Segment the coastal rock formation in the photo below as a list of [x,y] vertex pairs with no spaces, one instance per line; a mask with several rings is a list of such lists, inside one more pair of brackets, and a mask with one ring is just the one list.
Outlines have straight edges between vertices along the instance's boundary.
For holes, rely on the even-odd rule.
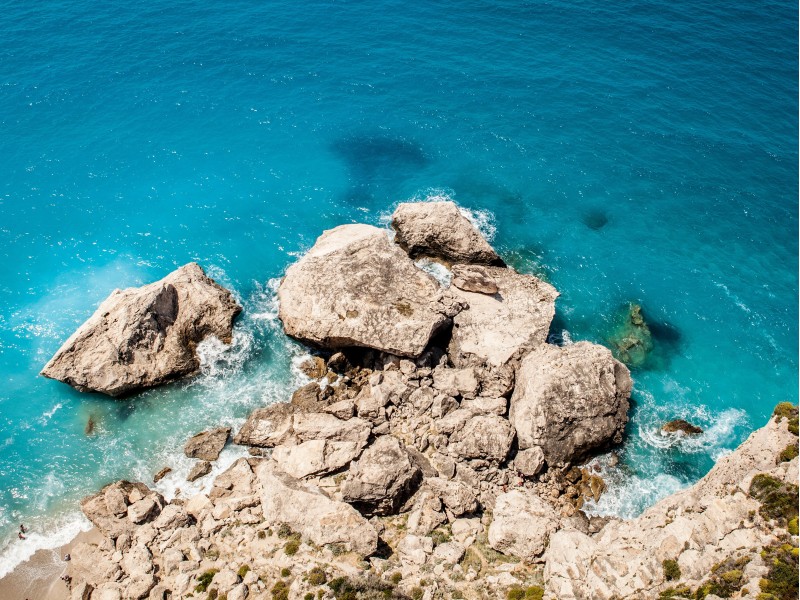
[[278,290],[279,316],[288,335],[321,347],[338,348],[353,346],[373,348],[401,356],[417,357],[422,353],[432,336],[449,322],[462,307],[434,279],[415,266],[405,253],[389,240],[385,231],[368,225],[343,225],[323,233],[309,252],[289,268]]
[[41,371],[42,376],[62,381],[81,391],[95,391],[117,397],[174,380],[197,372],[200,363],[195,351],[198,344],[211,335],[226,343],[231,343],[233,320],[241,310],[231,294],[208,277],[197,263],[189,263],[157,282],[142,287],[114,291],[95,312],[61,347]]
[[540,447],[548,466],[566,465],[580,460],[613,443],[619,443],[626,423],[632,382],[627,368],[613,358],[609,349],[587,342],[581,342],[561,347],[543,344],[526,355],[520,363],[510,408],[509,419],[515,427],[520,449]]
[[264,460],[255,470],[262,487],[262,508],[265,519],[273,526],[288,525],[291,529],[321,546],[328,544],[341,544],[348,550],[364,556],[372,554],[377,548],[377,533],[367,520],[348,504],[330,499],[317,488],[297,480],[280,471],[275,464]]
[[469,307],[455,316],[451,341],[447,352],[454,365],[459,367],[484,364],[497,367],[546,341],[551,321],[555,313],[555,301],[559,294],[552,286],[533,276],[519,274],[510,269],[472,265],[454,265],[451,292]]
[[661,431],[665,433],[676,433],[684,435],[698,435],[704,432],[701,428],[694,425],[683,419],[677,419],[668,422],[662,425]]
[[617,325],[609,338],[608,342],[614,353],[615,357],[630,367],[639,367],[645,364],[654,347],[653,337],[648,325],[644,319],[641,307],[637,304],[630,304],[620,317]]
[[395,241],[413,258],[425,257],[439,259],[449,263],[472,263],[503,266],[503,261],[468,219],[462,215],[455,203],[449,201],[435,202],[401,203],[392,216],[391,226],[396,232]]
[[422,478],[421,470],[413,463],[409,454],[404,445],[396,437],[384,435],[377,438],[364,452],[360,459],[351,466],[347,478],[342,487],[342,496],[343,500],[354,505],[366,514],[395,514],[401,505],[415,490]]
[[[763,474],[796,487],[785,500],[794,504],[793,513],[797,516],[797,493],[798,459],[776,464],[776,458],[784,447],[797,443],[797,438],[788,431],[786,423],[775,419],[754,433],[734,452],[720,459],[716,466],[694,486],[664,499],[633,520],[609,522],[595,537],[572,529],[554,533],[545,555],[545,578],[553,597],[607,600],[611,598],[654,597],[668,587],[685,589],[683,593],[674,592],[673,596],[685,596],[717,575],[736,570],[737,589],[746,588],[755,596],[760,588],[762,578],[768,577],[769,565],[761,556],[761,549],[780,542],[787,525],[763,516],[763,505],[752,493],[751,483],[757,475]],[[668,580],[665,560],[675,562]],[[731,565],[716,574],[714,566],[725,565],[727,560]]]
[[200,459],[206,461],[215,461],[219,456],[227,441],[231,431],[231,427],[222,427],[199,433],[191,437],[186,443],[184,447],[184,452],[187,457]]
[[157,517],[165,503],[164,498],[159,494],[149,489],[145,484],[137,482],[120,481],[104,487],[101,491],[82,500],[81,509],[90,521],[105,535],[112,539],[116,539],[122,535],[130,532],[135,526],[149,521]]

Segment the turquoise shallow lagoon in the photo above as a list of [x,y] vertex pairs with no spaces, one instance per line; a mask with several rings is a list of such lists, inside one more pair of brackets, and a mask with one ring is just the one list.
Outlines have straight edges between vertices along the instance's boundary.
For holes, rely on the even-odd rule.
[[[501,253],[520,270],[544,277],[560,290],[553,339],[605,341],[621,308],[640,302],[657,340],[653,360],[635,373],[635,404],[620,467],[595,511],[632,516],[662,496],[693,482],[765,420],[778,400],[798,401],[798,287],[797,14],[786,2],[522,2],[231,2],[212,5],[182,1],[137,3],[48,0],[38,3],[4,3],[0,21],[0,378],[0,576],[37,548],[65,540],[82,527],[76,501],[103,484],[122,477],[148,480],[165,463],[177,468],[160,489],[172,493],[189,467],[179,452],[187,436],[209,425],[240,423],[252,408],[286,398],[302,379],[294,366],[304,349],[283,337],[275,308],[275,280],[325,229],[346,222],[382,223],[399,201],[446,195],[470,211]],[[36,374],[53,352],[114,288],[147,283],[194,259],[236,294],[245,308],[231,349],[206,344],[202,376],[120,402],[80,393]],[[700,438],[674,446],[657,434],[661,422],[683,416],[707,430]],[[33,532],[24,543],[15,538],[19,521]],[[230,447],[221,460],[231,461],[238,451]],[[90,416],[96,430],[84,434]]]

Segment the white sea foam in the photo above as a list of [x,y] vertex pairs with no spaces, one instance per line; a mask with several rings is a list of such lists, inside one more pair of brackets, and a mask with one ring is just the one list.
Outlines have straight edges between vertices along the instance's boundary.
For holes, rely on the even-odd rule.
[[626,518],[634,518],[640,514],[643,508],[654,504],[663,498],[684,488],[686,484],[682,483],[677,477],[664,473],[646,477],[626,475],[617,470],[617,475],[607,474],[603,477],[608,487],[596,503],[590,498],[584,505],[583,509],[588,515],[611,516]]
[[452,277],[452,272],[447,267],[440,263],[426,258],[423,258],[415,263],[417,267],[429,274],[437,280],[442,287],[449,289]]

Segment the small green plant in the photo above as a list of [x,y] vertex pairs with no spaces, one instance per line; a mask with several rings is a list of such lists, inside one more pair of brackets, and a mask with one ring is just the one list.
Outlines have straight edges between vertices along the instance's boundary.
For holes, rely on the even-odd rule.
[[314,600],[314,594],[310,592],[309,592],[304,595],[304,600]]
[[217,569],[211,569],[204,572],[197,577],[198,583],[195,588],[195,592],[205,592],[212,581],[214,576],[218,571]]
[[293,531],[289,525],[283,522],[279,527],[277,533],[278,537],[282,538],[286,538],[290,537],[293,533]]
[[787,529],[790,535],[798,535],[798,517],[794,517],[794,518],[790,520],[787,526]]
[[238,569],[237,574],[240,578],[244,578],[246,575],[250,570],[250,569],[249,565],[243,565]]
[[540,586],[532,586],[525,588],[518,586],[514,586],[507,591],[507,600],[542,600],[544,591]]
[[462,592],[459,590],[453,590],[451,593],[451,599],[454,600],[463,600],[464,597]]
[[665,559],[662,563],[665,579],[668,581],[675,581],[680,579],[681,575],[681,571],[679,566],[676,560],[670,559]]
[[291,574],[291,569],[287,567],[283,567],[285,568],[282,568],[280,573],[281,577],[289,577]]
[[308,583],[315,586],[324,585],[327,581],[327,577],[325,572],[320,566],[314,566],[309,572],[307,577]]
[[798,444],[794,443],[786,446],[781,452],[778,457],[778,462],[788,462],[792,460],[798,456]]
[[263,530],[259,530],[257,533],[257,538],[261,540],[265,539],[267,537],[267,533]]
[[659,600],[670,600],[674,598],[686,598],[691,597],[692,593],[690,589],[686,586],[681,586],[677,588],[669,588],[663,591],[659,595]]
[[415,587],[411,589],[410,593],[412,600],[421,600],[424,594],[424,592],[422,588],[418,587]]
[[211,589],[208,594],[207,596],[207,600],[217,600],[218,596],[218,591],[215,589]]
[[273,600],[288,600],[289,596],[289,587],[286,582],[282,580],[278,580],[271,589],[271,595]]
[[390,580],[394,586],[398,585],[402,579],[402,573],[398,571],[394,571],[390,577]]
[[507,591],[506,598],[508,600],[524,600],[525,596],[525,590],[521,587],[512,587]]
[[345,545],[340,543],[333,543],[325,546],[327,547],[335,557],[341,556],[347,552]]
[[298,551],[300,547],[300,541],[295,538],[291,538],[284,546],[284,551],[286,555],[291,556],[295,555]]
[[431,532],[430,536],[433,540],[434,546],[438,546],[444,543],[451,541],[451,536],[450,532],[443,528],[438,528],[432,532]]
[[526,600],[543,600],[544,593],[544,589],[539,586],[531,586],[526,589],[526,597],[525,595]]
[[481,557],[477,550],[472,546],[466,550],[466,551],[460,562],[463,570],[467,573],[471,568],[476,574],[480,575],[483,565]]

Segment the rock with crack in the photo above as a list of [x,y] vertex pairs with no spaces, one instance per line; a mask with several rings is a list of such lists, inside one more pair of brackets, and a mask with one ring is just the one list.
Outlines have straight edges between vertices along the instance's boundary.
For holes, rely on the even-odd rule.
[[229,292],[207,277],[199,265],[191,262],[159,281],[142,287],[114,291],[85,323],[69,337],[42,370],[42,376],[62,381],[81,391],[96,391],[112,396],[121,396],[197,373],[200,363],[196,351],[197,345],[206,338],[215,337],[225,343],[231,343],[233,319],[242,310]]
[[476,263],[503,266],[503,261],[475,227],[460,211],[454,203],[449,201],[435,202],[401,203],[394,212],[391,224],[396,233],[395,241],[413,258],[425,257],[443,260],[447,263]]
[[[491,367],[500,367],[524,352],[545,343],[555,311],[555,301],[559,294],[552,286],[532,276],[519,274],[510,269],[472,265],[454,265],[453,270],[453,283],[451,290],[456,297],[467,304],[468,308],[456,315],[448,351],[451,360],[456,367],[485,364]],[[490,294],[477,290],[476,286],[463,283],[481,279],[486,290],[489,281],[497,291]]]
[[549,467],[568,465],[621,441],[626,422],[632,383],[628,369],[613,357],[610,350],[584,341],[562,347],[544,344],[528,353],[521,362],[516,376],[516,386],[511,398],[509,419],[516,430],[520,449],[540,447]]
[[275,448],[272,453],[272,457],[283,471],[299,479],[315,475],[321,475],[333,472],[344,467],[358,456],[366,442],[352,441],[335,441],[327,439],[319,439],[303,442],[297,445],[287,446],[282,445]]
[[227,441],[231,431],[231,427],[222,427],[199,433],[191,437],[186,443],[184,447],[184,452],[187,457],[200,459],[206,461],[215,461],[219,456]]
[[364,452],[357,462],[352,465],[342,488],[342,498],[367,514],[387,515],[396,513],[400,506],[417,488],[422,478],[422,474],[403,444],[396,438],[390,435],[385,435],[377,438]]
[[547,546],[549,538],[556,530],[558,525],[558,518],[552,507],[532,491],[527,489],[508,492],[498,496],[494,507],[493,520],[489,528],[488,537],[489,545],[494,549],[505,554],[516,556],[529,563],[535,562],[542,554]]
[[330,499],[317,487],[296,479],[281,471],[273,461],[263,461],[254,468],[262,490],[262,507],[265,520],[272,526],[287,525],[294,531],[320,546],[328,544],[341,544],[348,550],[363,556],[368,556],[377,550],[378,535],[372,525],[356,510],[348,504]]
[[306,255],[288,269],[278,291],[280,305],[279,316],[288,335],[317,346],[335,348],[355,346],[373,348],[401,356],[416,357],[421,354],[434,334],[447,325],[462,306],[430,276],[417,267],[402,250],[390,241],[385,230],[366,225],[355,224],[340,226],[324,233]]
[[515,435],[514,429],[506,419],[494,414],[472,416],[465,423],[450,436],[450,441],[447,451],[449,455],[464,459],[483,459],[495,463],[500,463],[504,461],[512,445]]

